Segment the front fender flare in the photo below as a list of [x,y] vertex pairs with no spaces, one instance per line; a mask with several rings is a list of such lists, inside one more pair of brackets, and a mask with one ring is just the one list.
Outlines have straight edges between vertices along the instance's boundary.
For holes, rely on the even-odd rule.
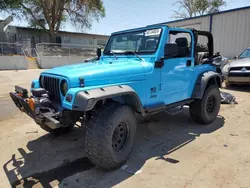
[[100,88],[93,89],[84,91],[80,91],[76,94],[72,110],[81,111],[87,111],[92,110],[98,101],[106,99],[110,99],[114,97],[123,96],[127,96],[132,97],[132,98],[134,102],[132,106],[134,107],[136,111],[140,112],[144,116],[145,116],[145,112],[140,100],[136,92],[130,86],[124,85],[119,85],[117,86],[111,86]]
[[222,83],[222,79],[220,74],[216,72],[210,71],[206,71],[208,72],[201,73],[198,77],[195,84],[192,94],[192,98],[196,99],[200,99],[202,98],[205,91],[209,83],[210,84],[217,84],[221,89]]

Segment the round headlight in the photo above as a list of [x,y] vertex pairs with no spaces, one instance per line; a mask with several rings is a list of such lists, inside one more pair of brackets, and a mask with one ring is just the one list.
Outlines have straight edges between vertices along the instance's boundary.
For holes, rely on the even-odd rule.
[[60,89],[63,96],[65,96],[68,90],[68,85],[66,80],[62,80],[60,85]]

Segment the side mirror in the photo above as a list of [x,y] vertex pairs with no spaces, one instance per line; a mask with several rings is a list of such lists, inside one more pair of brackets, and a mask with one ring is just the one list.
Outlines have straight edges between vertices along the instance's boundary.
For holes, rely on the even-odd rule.
[[96,54],[98,58],[98,61],[100,59],[101,55],[102,51],[101,53],[101,48],[99,46],[96,51]]
[[174,57],[178,55],[178,45],[175,43],[166,43],[164,49],[164,58],[169,58]]
[[236,57],[235,55],[234,59],[238,59],[237,55]]

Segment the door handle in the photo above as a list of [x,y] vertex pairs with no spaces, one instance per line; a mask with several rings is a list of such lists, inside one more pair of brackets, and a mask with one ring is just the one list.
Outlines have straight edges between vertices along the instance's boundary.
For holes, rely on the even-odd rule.
[[187,60],[186,65],[187,67],[191,66],[192,62],[191,60]]

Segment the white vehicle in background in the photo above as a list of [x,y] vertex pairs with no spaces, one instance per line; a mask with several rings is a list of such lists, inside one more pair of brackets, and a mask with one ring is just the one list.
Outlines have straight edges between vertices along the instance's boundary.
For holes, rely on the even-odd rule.
[[235,60],[227,64],[223,67],[222,72],[223,73],[226,86],[227,87],[228,87],[232,84],[250,84],[250,47],[249,47],[243,51]]

